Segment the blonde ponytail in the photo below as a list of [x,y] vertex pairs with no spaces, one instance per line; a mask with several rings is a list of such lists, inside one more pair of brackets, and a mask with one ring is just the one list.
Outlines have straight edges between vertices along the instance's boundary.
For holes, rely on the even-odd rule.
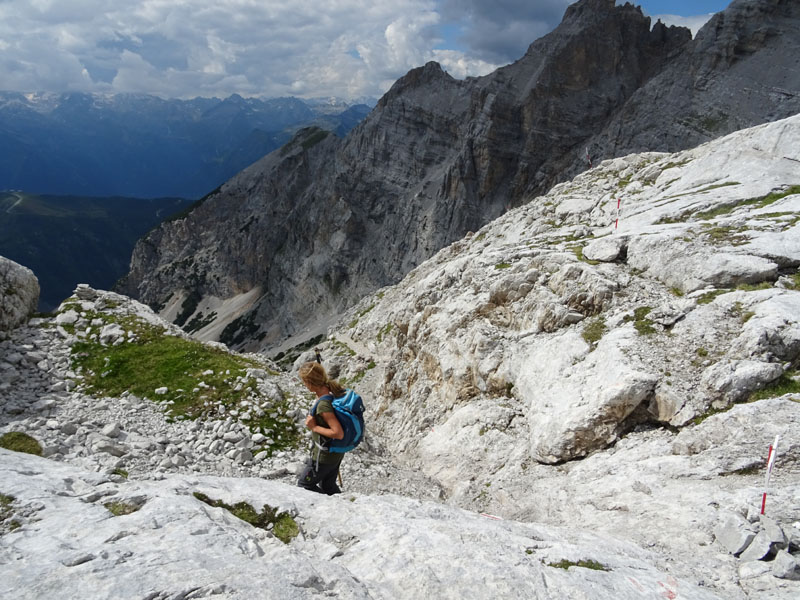
[[345,388],[335,380],[330,378],[322,365],[316,362],[308,362],[301,365],[298,371],[299,375],[304,382],[310,385],[318,387],[327,387],[334,397],[339,397],[345,394]]

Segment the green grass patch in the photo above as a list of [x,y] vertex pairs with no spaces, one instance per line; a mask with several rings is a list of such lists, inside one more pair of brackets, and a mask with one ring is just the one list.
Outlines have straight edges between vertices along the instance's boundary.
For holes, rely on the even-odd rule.
[[556,563],[548,563],[548,566],[566,570],[572,567],[578,567],[601,571],[610,571],[611,569],[594,560],[580,560],[576,562],[564,559]]
[[347,385],[352,386],[356,384],[362,380],[365,376],[368,371],[375,368],[376,364],[372,361],[370,361],[364,370],[362,370],[357,373],[351,379],[343,378],[340,379],[340,383],[343,385]]
[[605,320],[601,315],[592,319],[585,324],[582,331],[582,337],[590,346],[594,347],[606,332],[607,328]]
[[323,140],[328,136],[330,132],[326,130],[318,129],[318,128],[314,131],[301,143],[302,148],[307,151],[312,147],[316,145]]
[[0,535],[4,530],[11,531],[18,529],[21,525],[17,520],[11,520],[14,513],[13,504],[16,499],[12,496],[0,493]]
[[773,283],[766,281],[755,284],[745,283],[737,285],[736,290],[748,292],[765,290],[773,288]]
[[800,393],[800,372],[795,370],[785,372],[777,379],[760,390],[753,392],[748,399],[750,402],[777,397],[792,393]]
[[726,243],[734,246],[738,245],[742,245],[748,242],[749,238],[744,233],[749,229],[744,226],[715,226],[706,226],[703,233],[707,235],[711,243],[718,244]]
[[[751,206],[758,209],[768,206],[781,199],[791,195],[800,193],[800,185],[793,185],[784,190],[773,192],[761,197],[753,198],[730,204],[706,211],[696,213],[695,217],[700,220],[708,220],[717,217],[729,214],[737,208],[745,206]],[[729,183],[728,185],[740,185],[737,183]],[[699,191],[707,191],[707,189]]]
[[719,296],[728,293],[732,291],[731,289],[718,289],[707,292],[703,294],[697,299],[697,303],[702,305],[709,304],[715,299]]
[[122,516],[134,513],[140,509],[141,505],[119,501],[112,501],[104,504],[104,507],[115,516]]
[[[665,224],[671,223],[684,222],[692,217],[698,220],[702,220],[706,221],[718,217],[730,214],[739,207],[751,206],[757,209],[763,208],[787,196],[800,193],[800,185],[793,185],[786,189],[774,192],[761,197],[753,198],[727,204],[705,211],[694,213],[690,211],[686,211],[675,217],[664,217],[657,222]],[[721,187],[732,185],[741,185],[737,182],[728,182],[707,187],[697,191],[687,192],[669,197],[676,198],[691,194],[706,192]],[[776,215],[782,215],[782,213],[773,213]],[[767,218],[768,214],[761,217]]]
[[388,323],[377,333],[377,341],[380,343],[384,337],[389,335],[393,328],[393,323]]
[[229,511],[233,515],[255,527],[271,531],[278,539],[287,544],[299,534],[299,526],[289,513],[283,512],[278,514],[277,509],[264,504],[261,512],[257,512],[251,505],[245,502],[240,502],[230,505],[218,500],[214,500],[202,493],[196,491],[193,495],[199,500],[213,507],[219,507]]
[[[256,379],[247,375],[248,368],[264,368],[255,361],[197,341],[167,334],[164,328],[150,324],[136,317],[94,313],[85,317],[89,321],[99,317],[106,323],[116,322],[125,331],[123,343],[106,346],[88,337],[72,345],[72,367],[82,375],[83,391],[95,397],[109,396],[117,397],[127,392],[152,401],[163,403],[173,418],[206,418],[224,407],[225,411],[238,410],[241,414],[250,409],[250,403],[270,403],[261,407],[265,414],[243,421],[253,433],[261,432],[274,441],[269,451],[296,447],[302,437],[293,419],[286,417],[289,407],[287,402],[261,398]],[[156,394],[158,388],[166,388],[166,393]]]
[[513,266],[509,263],[503,262],[495,265],[495,269],[500,270],[507,269]]
[[653,308],[646,306],[635,308],[633,316],[627,315],[623,320],[623,322],[633,322],[635,328],[640,335],[649,335],[657,332],[653,322],[646,317],[652,310]]
[[352,357],[358,354],[345,343],[337,339],[331,341],[336,348],[338,356],[347,356]]
[[42,456],[42,448],[39,442],[34,438],[29,435],[22,432],[9,432],[0,436],[0,447],[12,451],[26,453],[38,456]]
[[[791,370],[784,373],[774,381],[762,388],[751,393],[748,398],[739,402],[733,403],[728,406],[720,408],[711,408],[705,413],[696,417],[691,421],[694,425],[698,425],[710,417],[714,415],[726,412],[738,404],[744,404],[781,396],[788,394],[800,394],[800,372],[796,370]],[[794,399],[795,403],[800,401]]]
[[567,246],[574,254],[579,261],[584,262],[591,265],[595,265],[600,264],[600,261],[591,260],[584,257],[583,252],[583,246],[578,244]]

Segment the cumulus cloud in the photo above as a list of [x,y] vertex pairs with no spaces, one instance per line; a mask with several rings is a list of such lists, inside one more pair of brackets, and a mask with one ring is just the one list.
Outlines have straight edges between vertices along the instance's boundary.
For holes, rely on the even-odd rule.
[[237,93],[247,96],[379,96],[410,69],[435,59],[455,77],[483,75],[522,56],[530,43],[556,26],[571,0],[292,0],[43,0],[0,0],[0,84],[4,89],[20,91],[77,91],[150,93],[168,97],[221,96]]
[[567,8],[575,0],[538,0],[534,2],[527,0],[443,0],[441,8],[443,18],[458,24],[461,29],[460,41],[470,48],[473,59],[498,64],[504,64],[514,61],[523,55],[530,44],[550,31],[560,22]]
[[68,90],[153,93],[171,97],[239,93],[243,95],[336,95],[346,97],[381,94],[399,77],[412,68],[438,57],[459,75],[473,75],[494,67],[459,52],[443,54],[434,48],[440,40],[437,30],[441,18],[434,0],[258,0],[13,0],[0,1],[0,79],[4,88],[25,91],[61,91]]
[[652,23],[656,23],[659,20],[666,25],[674,25],[689,28],[693,36],[695,36],[699,30],[715,13],[709,13],[707,14],[687,17],[668,14],[655,15],[651,16]]

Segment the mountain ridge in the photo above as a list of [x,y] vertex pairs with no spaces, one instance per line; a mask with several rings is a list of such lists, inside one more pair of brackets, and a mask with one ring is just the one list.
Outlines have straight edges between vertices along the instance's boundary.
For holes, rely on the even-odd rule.
[[165,99],[141,94],[106,95],[77,93],[26,94],[17,92],[0,92],[0,131],[5,141],[0,170],[0,188],[61,195],[152,197],[170,196],[199,198],[265,154],[277,148],[289,139],[296,128],[315,124],[344,134],[370,110],[368,106],[342,104],[338,106],[311,104],[294,97],[266,99],[234,97],[224,98]]
[[[672,151],[694,145],[740,127],[800,111],[800,94],[773,96],[764,86],[749,93],[749,111],[741,117],[711,120],[705,128],[690,118],[691,128],[671,114],[685,111],[687,95],[699,106],[729,102],[746,82],[719,63],[712,88],[697,87],[685,64],[695,60],[693,49],[730,45],[714,36],[718,24],[731,23],[731,31],[773,21],[783,25],[776,36],[765,36],[758,51],[737,62],[766,81],[774,69],[764,69],[764,61],[797,44],[798,5],[780,0],[757,0],[759,22],[739,17],[753,10],[749,2],[736,1],[693,40],[686,29],[655,25],[633,5],[615,7],[613,0],[582,0],[568,9],[560,27],[531,45],[524,58],[485,77],[457,82],[433,63],[417,68],[396,82],[366,119],[341,141],[331,139],[306,147],[310,138],[300,138],[234,177],[183,222],[165,225],[135,248],[129,275],[119,290],[156,307],[183,305],[187,298],[225,298],[259,288],[258,298],[250,299],[244,314],[218,316],[215,326],[228,332],[221,340],[241,348],[277,348],[323,328],[328,317],[341,311],[365,293],[396,281],[440,248],[587,167],[586,147],[594,162],[631,146],[644,150]],[[642,108],[637,92],[673,97],[672,103],[654,102]],[[800,72],[787,68],[779,76],[800,91]],[[189,232],[202,229],[206,248]],[[234,242],[247,223],[249,233]],[[193,308],[206,312],[200,301]],[[251,263],[242,270],[241,259]]]

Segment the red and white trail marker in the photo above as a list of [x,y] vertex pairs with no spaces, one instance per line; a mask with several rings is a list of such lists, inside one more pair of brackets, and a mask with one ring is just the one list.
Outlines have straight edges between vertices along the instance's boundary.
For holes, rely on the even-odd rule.
[[616,215],[615,224],[615,231],[618,227],[618,226],[621,210],[621,198],[618,198],[617,201]]
[[769,487],[770,477],[775,461],[780,436],[776,436],[773,444],[769,448],[769,452],[767,462],[767,468],[764,491],[762,496],[761,515],[765,514],[765,508],[767,495],[767,491]]

